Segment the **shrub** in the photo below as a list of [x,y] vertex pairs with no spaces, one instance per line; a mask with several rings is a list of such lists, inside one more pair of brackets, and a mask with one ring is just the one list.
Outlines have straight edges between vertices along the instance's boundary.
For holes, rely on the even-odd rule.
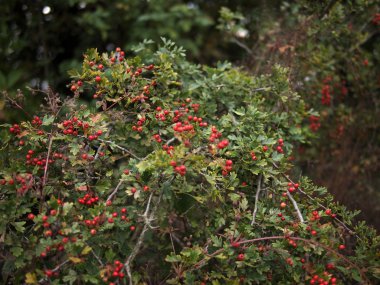
[[[51,90],[46,92],[46,104],[38,115],[27,121],[5,127],[1,134],[1,218],[0,228],[3,282],[17,284],[145,284],[256,284],[346,284],[354,282],[369,283],[378,278],[378,253],[379,239],[375,232],[363,224],[352,225],[353,214],[334,202],[325,189],[313,185],[309,179],[302,177],[295,179],[290,177],[293,144],[303,142],[310,132],[307,120],[311,114],[305,111],[304,103],[290,88],[286,69],[276,65],[270,75],[253,77],[223,62],[215,68],[190,64],[184,57],[184,51],[165,39],[163,45],[154,53],[145,42],[135,50],[137,55],[117,49],[110,54],[100,54],[94,49],[85,54],[81,72],[71,72],[73,79],[68,87],[74,95],[62,99]],[[91,95],[94,101],[88,106],[81,99]]]

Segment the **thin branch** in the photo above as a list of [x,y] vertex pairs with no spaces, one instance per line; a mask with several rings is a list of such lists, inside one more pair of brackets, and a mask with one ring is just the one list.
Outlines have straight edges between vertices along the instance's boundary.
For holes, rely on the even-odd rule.
[[292,197],[291,193],[287,190],[287,195],[291,201],[297,213],[299,219],[301,223],[305,223],[305,221],[299,208],[297,203],[293,197]]
[[104,265],[100,258],[91,247],[91,251],[93,255],[97,260],[100,265],[103,266],[104,266]]
[[107,202],[113,199],[113,198],[117,193],[119,189],[123,182],[123,180],[120,180],[119,182],[113,191],[108,197],[106,201]]
[[240,47],[244,49],[247,53],[251,55],[253,52],[247,45],[235,38],[231,38],[231,42],[235,43],[236,44]]
[[52,132],[49,137],[49,140],[48,149],[46,161],[44,169],[44,174],[42,182],[42,189],[45,186],[47,178],[48,168],[49,160],[52,147],[53,137]]
[[[57,271],[71,260],[68,259],[64,261],[58,265],[53,269],[51,270],[53,273]],[[41,282],[47,281],[47,278],[45,277],[43,278],[42,278],[37,282],[39,283],[43,283]]]
[[131,265],[133,261],[139,252],[143,243],[145,237],[145,233],[152,227],[150,223],[153,219],[154,221],[154,216],[160,202],[162,195],[162,191],[161,193],[157,202],[157,203],[149,215],[149,210],[150,208],[153,195],[152,191],[148,200],[145,211],[143,215],[144,219],[144,226],[136,243],[135,246],[132,251],[128,258],[124,264],[129,280],[129,285],[133,285],[132,275],[131,270]]
[[[299,237],[279,236],[270,236],[268,237],[264,237],[247,240],[239,241],[237,242],[239,245],[258,242],[268,240],[287,239],[300,241],[320,247],[324,248],[327,251],[336,255],[350,265],[358,270],[363,280],[370,284],[370,283],[364,272],[366,271],[358,266],[349,259],[335,250],[329,247],[314,240],[311,240]],[[210,254],[195,264],[190,270],[191,271],[198,269],[206,265],[206,262],[210,259],[218,255],[226,250],[226,248],[221,248]]]
[[[339,223],[342,226],[350,233],[360,240],[362,240],[356,233],[355,231],[350,228],[342,221],[338,218],[336,217],[332,218]],[[302,190],[301,187],[298,187],[297,190],[304,195],[317,204],[317,205],[325,210],[327,210],[327,207],[315,200],[315,198],[314,198]],[[286,174],[282,173],[280,174],[288,181],[294,184],[295,182],[292,181]],[[274,162],[273,165],[276,169],[280,169],[279,168]]]
[[97,140],[101,141],[101,142],[109,144],[127,153],[133,157],[139,160],[141,160],[143,159],[139,157],[129,150],[123,147],[116,144],[115,142],[111,141],[98,138]]
[[174,137],[172,138],[166,142],[166,146],[167,144],[168,146],[178,138]]
[[255,224],[256,214],[257,216],[258,204],[259,196],[261,189],[262,174],[261,173],[258,177],[257,182],[257,189],[255,199],[254,212],[253,210],[251,226],[253,226]]

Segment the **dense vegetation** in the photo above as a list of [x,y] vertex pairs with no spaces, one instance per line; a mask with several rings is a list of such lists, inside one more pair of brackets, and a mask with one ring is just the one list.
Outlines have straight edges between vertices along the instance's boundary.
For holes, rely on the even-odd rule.
[[[359,220],[364,219],[379,228],[379,117],[379,7],[377,1],[131,1],[70,0],[50,2],[3,1],[0,5],[3,14],[0,18],[0,89],[4,90],[0,99],[1,140],[0,157],[0,263],[2,283],[10,284],[374,284],[379,280],[379,238],[376,231]],[[348,211],[345,206],[363,211]]]

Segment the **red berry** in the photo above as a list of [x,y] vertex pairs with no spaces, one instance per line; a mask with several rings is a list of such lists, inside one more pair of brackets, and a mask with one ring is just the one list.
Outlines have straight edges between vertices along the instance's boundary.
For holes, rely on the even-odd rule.
[[243,261],[245,259],[245,255],[242,253],[238,255],[237,258],[238,261]]
[[96,82],[100,82],[101,81],[101,77],[100,76],[96,76],[95,79]]
[[29,215],[28,213],[28,218],[29,220],[33,220],[35,218],[34,214],[30,213]]

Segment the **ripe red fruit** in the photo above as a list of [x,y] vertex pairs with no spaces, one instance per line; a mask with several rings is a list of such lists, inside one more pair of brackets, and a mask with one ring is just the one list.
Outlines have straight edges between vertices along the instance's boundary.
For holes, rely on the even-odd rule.
[[125,169],[123,173],[127,175],[131,172],[130,171],[129,169]]
[[53,273],[55,273],[51,270],[46,270],[45,273],[46,276],[49,277],[53,276]]
[[74,92],[75,91],[77,90],[77,86],[76,85],[72,85],[70,89],[70,90]]
[[87,154],[82,154],[82,156],[81,156],[83,160],[85,160],[89,157],[88,156]]
[[344,250],[345,249],[345,245],[341,244],[341,246],[340,244],[338,248],[341,250]]
[[29,215],[28,213],[28,218],[29,220],[33,220],[35,217],[35,215],[31,213]]
[[329,209],[328,208],[325,212],[326,215],[331,215],[331,210]]
[[238,255],[237,258],[238,261],[243,261],[245,259],[245,255],[242,253]]
[[121,209],[121,213],[124,213],[122,214],[127,213],[127,209],[126,208],[123,208]]
[[55,216],[57,213],[58,212],[54,209],[50,211],[50,215],[53,216]]
[[94,229],[90,229],[92,230],[90,231],[91,235],[94,235],[98,232]]
[[133,231],[135,231],[136,227],[135,229],[135,226],[130,226],[130,230]]
[[265,153],[268,149],[268,146],[263,146],[262,149]]
[[284,202],[283,201],[280,205],[281,208],[285,208],[286,207],[286,203]]
[[100,82],[101,81],[101,77],[100,76],[96,76],[95,79],[96,82]]

